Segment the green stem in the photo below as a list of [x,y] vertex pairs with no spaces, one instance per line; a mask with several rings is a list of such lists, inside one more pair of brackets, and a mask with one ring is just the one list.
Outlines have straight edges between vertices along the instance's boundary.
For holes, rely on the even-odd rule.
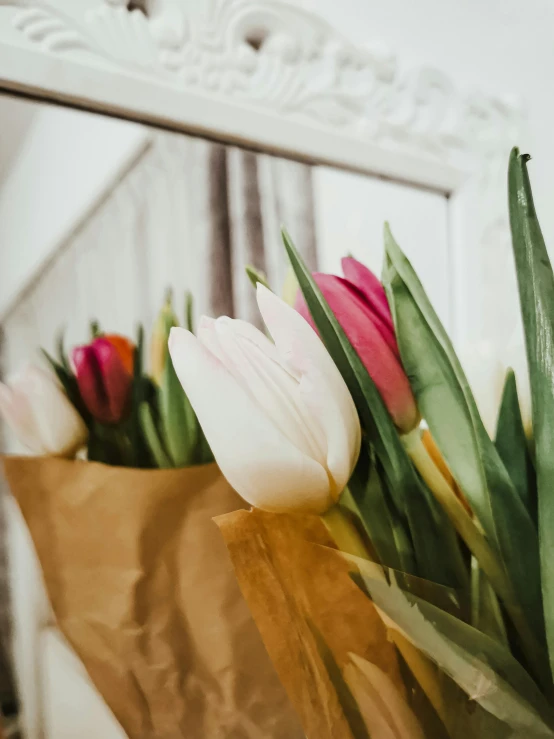
[[[389,623],[388,619],[383,621],[390,638],[397,648],[440,717],[444,722],[446,715],[443,696],[436,666]],[[331,534],[340,550],[365,560],[372,559],[365,545],[356,528],[350,519],[337,504],[320,517]],[[385,576],[380,565],[375,565],[374,576],[380,577],[385,581]],[[377,608],[377,613],[383,618],[381,611]]]
[[467,511],[434,462],[423,444],[419,428],[401,437],[408,453],[420,474],[452,522],[458,533],[476,559],[497,594],[502,600],[519,636],[527,657],[536,675],[546,677],[543,667],[544,662],[540,646],[529,626],[522,610],[518,603],[509,578],[504,567],[477,524]]
[[369,553],[359,533],[354,525],[347,515],[342,511],[338,505],[335,505],[322,515],[321,519],[331,535],[340,550],[344,552],[366,560],[370,558]]

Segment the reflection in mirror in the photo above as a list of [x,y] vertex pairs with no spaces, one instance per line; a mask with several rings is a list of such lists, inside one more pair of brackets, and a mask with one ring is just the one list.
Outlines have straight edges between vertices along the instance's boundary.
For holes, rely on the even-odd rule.
[[[133,336],[139,322],[149,334],[167,289],[172,288],[177,315],[183,319],[185,291],[193,293],[196,314],[239,316],[260,326],[254,291],[243,269],[248,263],[265,273],[274,291],[280,292],[288,269],[280,237],[280,224],[285,225],[311,269],[340,273],[340,257],[351,253],[379,274],[382,260],[382,225],[386,219],[415,266],[448,330],[452,328],[447,199],[441,194],[368,175],[350,173],[203,139],[83,112],[6,97],[0,100],[0,245],[1,372],[4,378],[34,357],[38,346],[53,352],[61,329],[67,348],[88,341],[91,319],[107,331]],[[122,736],[77,659],[56,629],[29,538],[11,500],[4,499],[10,525],[11,610],[7,591],[6,520],[2,519],[0,563],[0,698],[5,713],[14,714],[16,688],[22,707],[20,720],[30,738],[46,736],[52,739]],[[20,452],[17,442],[4,430],[3,451]],[[8,667],[13,650],[16,681]],[[90,716],[83,729],[83,711]],[[263,42],[263,38],[252,37],[252,44]]]

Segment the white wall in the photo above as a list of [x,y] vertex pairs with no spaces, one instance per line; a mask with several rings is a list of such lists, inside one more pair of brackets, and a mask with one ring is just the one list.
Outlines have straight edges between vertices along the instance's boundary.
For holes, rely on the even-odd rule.
[[17,156],[1,184],[0,191],[0,317],[26,285],[30,276],[37,273],[56,247],[60,245],[105,193],[147,143],[149,133],[143,126],[83,112],[48,106],[36,105],[39,109]]

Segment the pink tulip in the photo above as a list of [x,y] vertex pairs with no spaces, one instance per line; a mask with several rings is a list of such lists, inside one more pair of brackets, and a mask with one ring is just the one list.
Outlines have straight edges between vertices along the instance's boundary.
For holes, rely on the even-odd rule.
[[[345,278],[321,273],[313,274],[316,282],[378,389],[398,429],[403,433],[407,433],[417,426],[420,418],[410,385],[401,363],[390,310],[384,289],[380,282],[369,269],[353,258],[343,258],[342,265]],[[295,303],[296,310],[315,328],[314,322],[300,290]]]
[[113,341],[113,337],[101,336],[87,345],[74,348],[72,355],[72,362],[81,396],[87,408],[94,418],[105,424],[116,424],[126,416],[129,410],[132,384],[132,362],[126,361],[130,351],[123,353],[120,344],[124,341],[123,337],[117,337],[118,342]]

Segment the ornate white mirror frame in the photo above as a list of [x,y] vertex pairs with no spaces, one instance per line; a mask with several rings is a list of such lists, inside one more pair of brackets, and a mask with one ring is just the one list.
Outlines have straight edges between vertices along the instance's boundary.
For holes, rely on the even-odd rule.
[[449,206],[457,340],[486,334],[492,302],[487,306],[484,287],[488,264],[506,260],[508,238],[505,193],[505,169],[508,150],[519,139],[521,115],[510,99],[462,90],[438,69],[408,69],[396,55],[378,48],[354,46],[320,18],[274,0],[224,0],[202,3],[177,0],[0,0],[0,87],[6,90],[217,138],[397,179],[446,192],[450,197]]
[[511,270],[505,177],[508,150],[520,139],[522,123],[518,108],[508,96],[465,90],[438,69],[408,67],[403,59],[377,46],[356,47],[318,17],[276,0],[0,0],[0,91],[29,96],[243,144],[304,159],[391,178],[440,191],[448,195],[449,234],[456,341],[489,337],[502,344],[514,328],[516,305],[507,292]]

